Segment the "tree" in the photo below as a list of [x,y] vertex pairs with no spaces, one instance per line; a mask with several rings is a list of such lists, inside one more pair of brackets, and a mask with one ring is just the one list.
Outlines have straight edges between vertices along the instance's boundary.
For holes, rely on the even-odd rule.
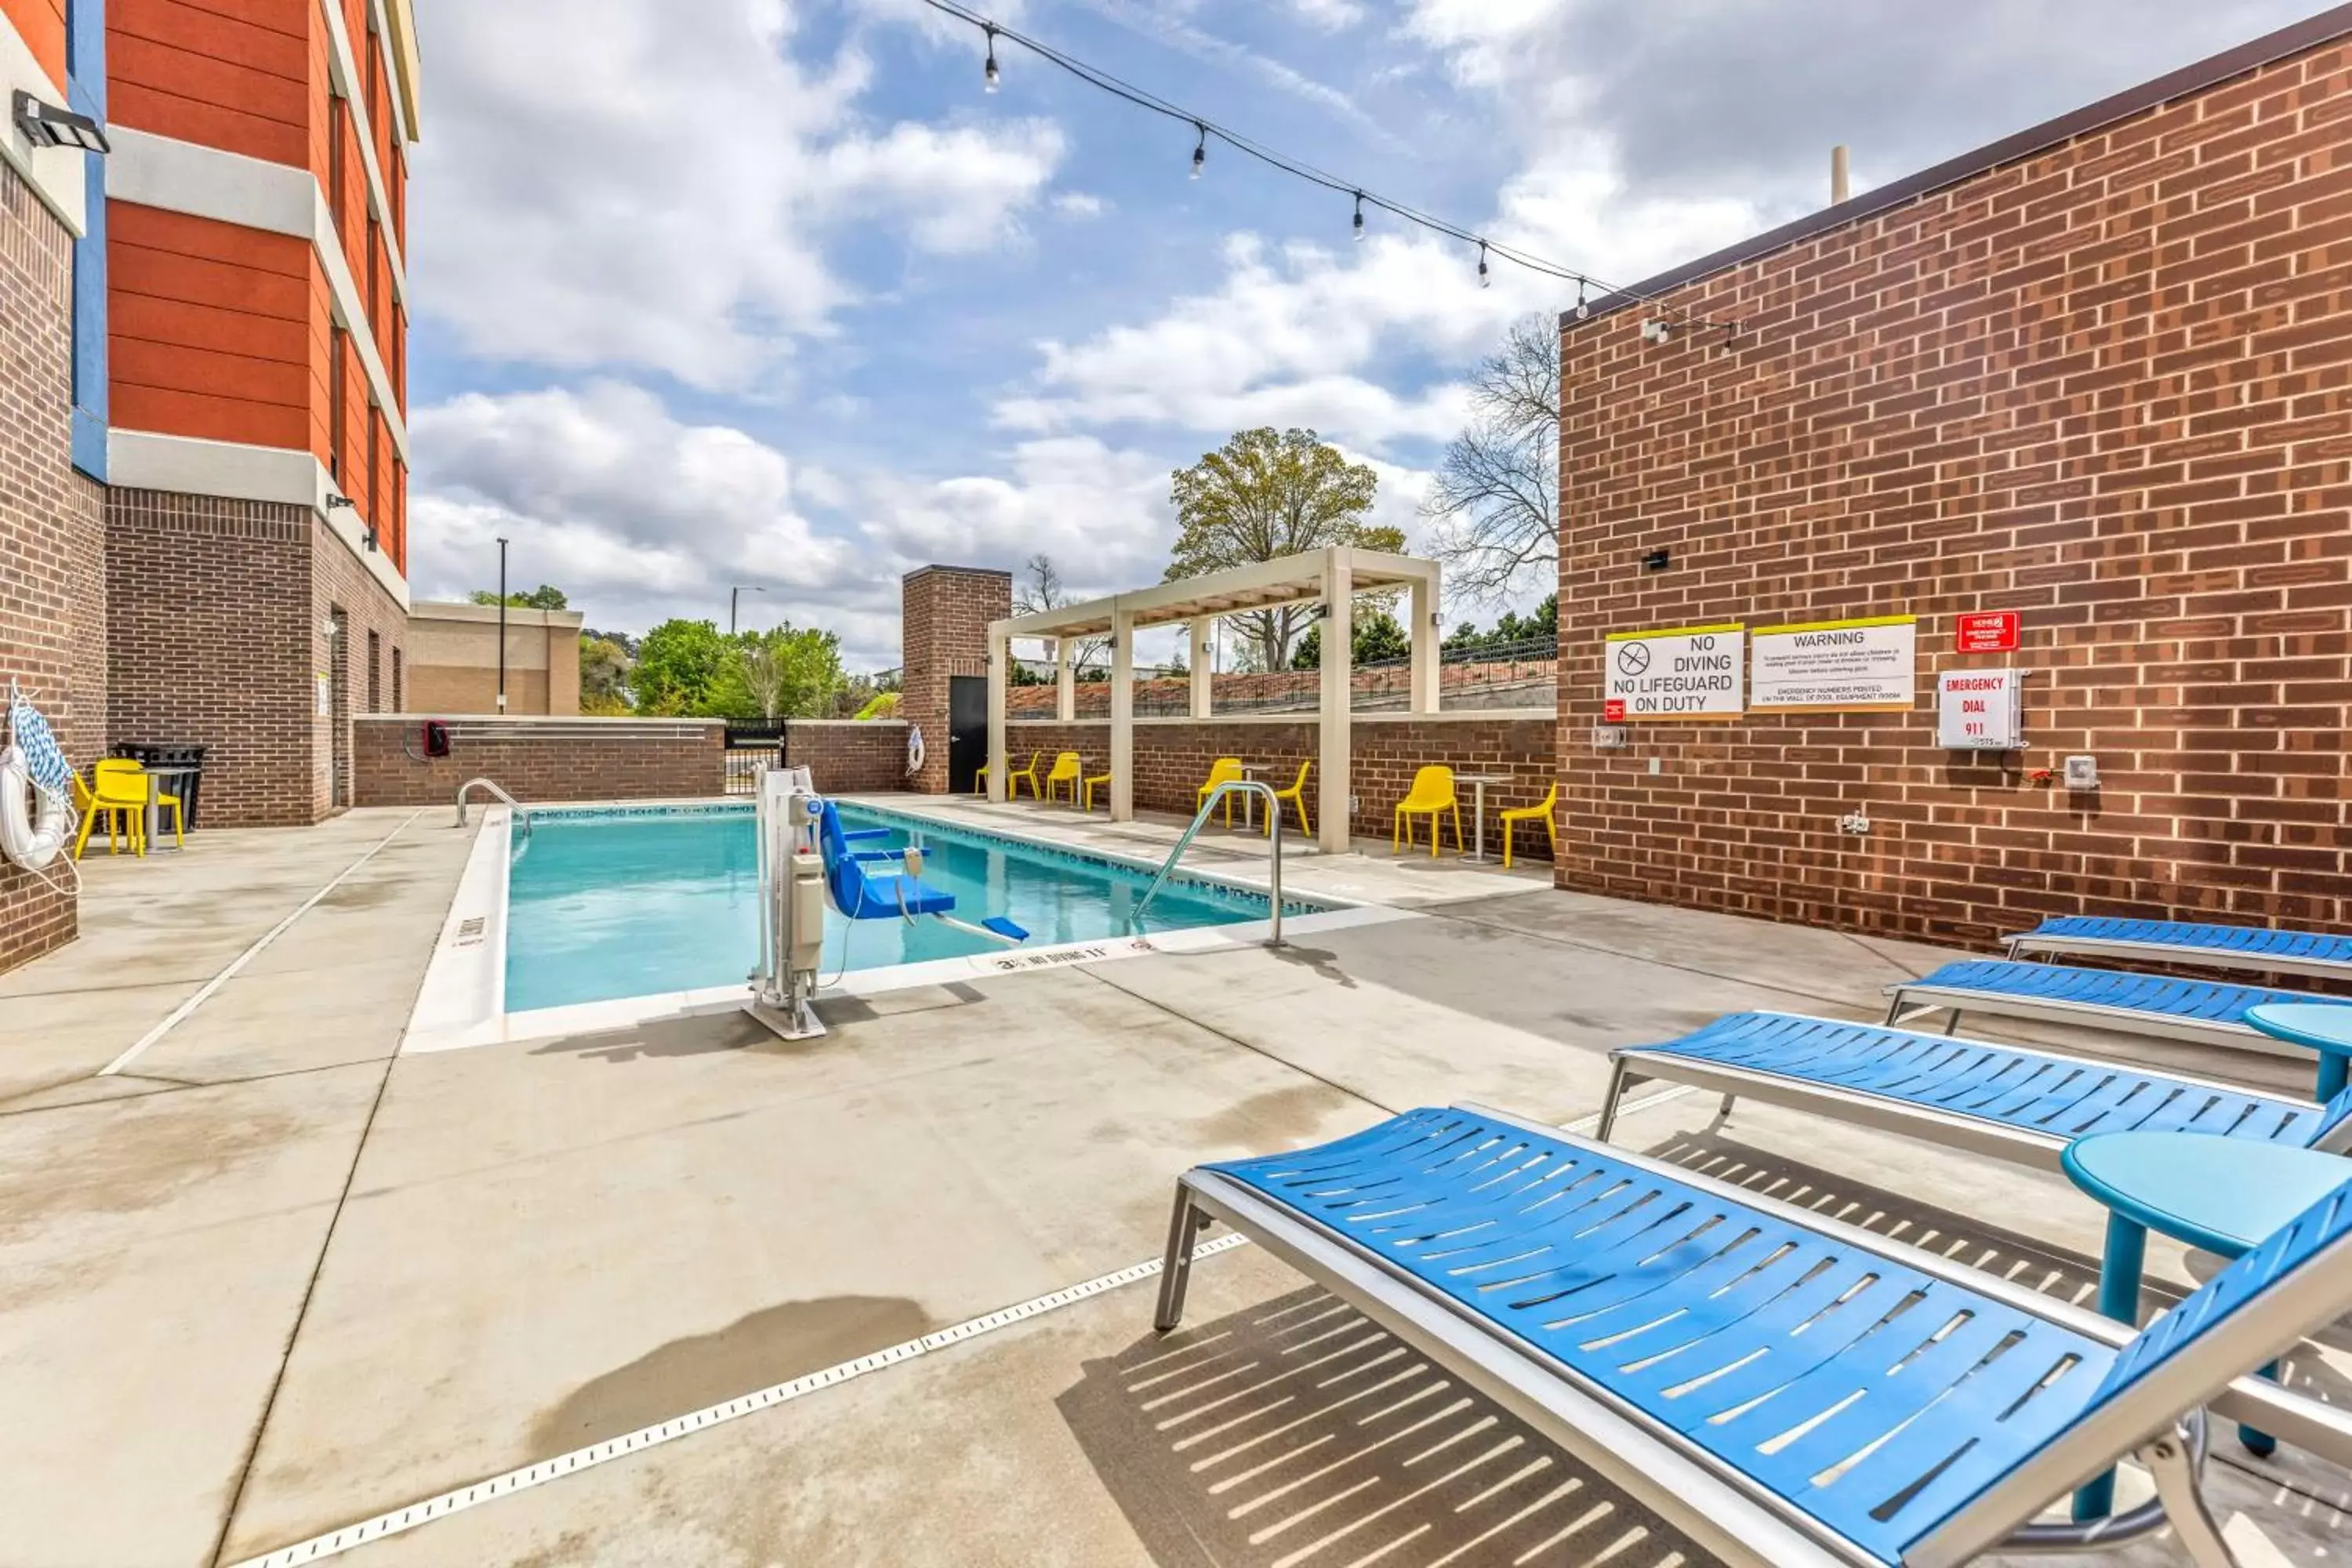
[[641,640],[631,684],[637,712],[649,715],[683,716],[708,712],[710,698],[729,661],[729,641],[709,620],[673,619],[655,626]]
[[[543,584],[529,593],[509,592],[505,601],[508,606],[542,610],[562,610],[568,608],[568,597],[562,591],[549,584]],[[470,602],[478,605],[496,606],[501,602],[495,590],[476,590],[469,596]]]
[[[1377,474],[1367,465],[1349,463],[1312,430],[1260,428],[1237,432],[1223,447],[1171,474],[1171,497],[1181,529],[1165,580],[1172,581],[1340,544],[1402,552],[1402,531],[1364,521],[1377,490]],[[1239,613],[1230,617],[1264,668],[1281,668],[1288,664],[1295,641],[1315,612],[1303,605]]]
[[[1074,602],[1064,584],[1058,568],[1048,554],[1041,552],[1032,555],[1024,567],[1027,576],[1015,586],[1013,606],[1016,614],[1028,615],[1062,608]],[[1105,638],[1075,638],[1071,652],[1072,665],[1082,672],[1094,664],[1107,666],[1108,644]],[[1048,658],[1057,657],[1054,639],[1046,639]],[[1026,684],[1016,678],[1015,684]]]
[[708,711],[722,717],[765,719],[831,716],[835,695],[845,683],[836,635],[814,629],[795,629],[785,624],[765,631],[747,631],[723,640],[727,655],[708,697]]
[[1491,630],[1482,632],[1465,621],[1445,638],[1443,647],[1449,652],[1469,653],[1533,641],[1555,646],[1558,640],[1557,594],[1542,600],[1532,614],[1523,616],[1507,611]]
[[1512,324],[1501,349],[1483,361],[1471,374],[1471,421],[1446,448],[1422,510],[1437,528],[1435,552],[1449,566],[1447,587],[1491,602],[1536,569],[1557,562],[1558,436],[1561,379],[1559,335],[1542,316],[1529,316]]
[[607,717],[625,713],[629,708],[628,677],[631,664],[627,653],[618,643],[604,637],[584,634],[580,638],[579,662],[581,710],[584,713]]
[[[1363,605],[1351,618],[1351,652],[1353,664],[1360,667],[1376,661],[1408,658],[1412,650],[1407,631],[1390,612]],[[1300,670],[1319,669],[1321,654],[1320,620],[1307,629],[1292,656],[1289,668]]]

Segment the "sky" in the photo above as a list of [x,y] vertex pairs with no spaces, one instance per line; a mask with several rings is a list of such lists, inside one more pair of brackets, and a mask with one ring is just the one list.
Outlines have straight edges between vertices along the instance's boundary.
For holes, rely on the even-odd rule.
[[[498,535],[511,540],[511,584],[561,586],[593,627],[638,633],[671,616],[725,621],[737,585],[746,626],[814,626],[837,632],[853,671],[897,665],[899,576],[929,562],[1019,569],[1042,551],[1080,597],[1158,582],[1176,532],[1168,478],[1242,427],[1307,426],[1380,475],[1374,517],[1425,542],[1420,499],[1466,406],[1462,379],[1517,315],[1572,305],[1573,289],[1498,261],[1482,290],[1474,247],[1370,214],[1365,241],[1350,242],[1351,203],[1212,145],[1202,179],[1188,178],[1194,132],[1111,98],[1000,39],[1001,90],[983,92],[980,32],[907,0],[417,0],[424,100],[409,201],[413,590],[436,599],[495,584]],[[2289,23],[2316,7],[2272,0],[1001,0],[974,9],[1348,181],[1605,280],[1626,284],[1826,204],[1830,146],[1849,143],[1859,192]],[[1489,620],[1504,605],[1461,604],[1447,618]],[[1551,586],[1530,579],[1508,601],[1530,604]]]

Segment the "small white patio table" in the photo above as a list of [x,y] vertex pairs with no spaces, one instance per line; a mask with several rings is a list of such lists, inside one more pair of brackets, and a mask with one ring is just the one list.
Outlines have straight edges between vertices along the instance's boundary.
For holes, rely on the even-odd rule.
[[1474,786],[1474,834],[1472,850],[1461,858],[1466,864],[1492,864],[1496,858],[1486,854],[1484,847],[1484,813],[1486,791],[1488,784],[1503,784],[1512,782],[1509,775],[1457,773],[1454,776],[1456,784],[1468,784]]

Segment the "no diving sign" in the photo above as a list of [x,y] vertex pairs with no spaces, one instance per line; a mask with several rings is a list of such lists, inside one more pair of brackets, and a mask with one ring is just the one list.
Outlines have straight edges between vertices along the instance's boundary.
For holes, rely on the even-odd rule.
[[1677,629],[1610,634],[1605,642],[1605,719],[1606,723],[1737,719],[1743,713],[1747,629],[1740,623]]

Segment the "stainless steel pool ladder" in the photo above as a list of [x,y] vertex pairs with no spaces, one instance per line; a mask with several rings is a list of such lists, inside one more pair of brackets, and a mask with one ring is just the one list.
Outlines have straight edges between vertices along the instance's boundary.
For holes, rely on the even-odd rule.
[[507,805],[518,815],[527,840],[531,833],[530,811],[496,783],[485,777],[477,777],[460,786],[457,794],[456,805],[456,826],[462,828],[467,825],[468,793],[478,787],[485,790]]
[[1250,793],[1264,796],[1272,827],[1270,866],[1271,929],[1267,945],[1275,948],[1283,945],[1281,931],[1283,914],[1282,874],[1284,834],[1280,801],[1271,784],[1255,779],[1220,783],[1208,795],[1192,821],[1171,849],[1129,920],[1130,930],[1139,928],[1147,910],[1222,797],[1231,792]]

